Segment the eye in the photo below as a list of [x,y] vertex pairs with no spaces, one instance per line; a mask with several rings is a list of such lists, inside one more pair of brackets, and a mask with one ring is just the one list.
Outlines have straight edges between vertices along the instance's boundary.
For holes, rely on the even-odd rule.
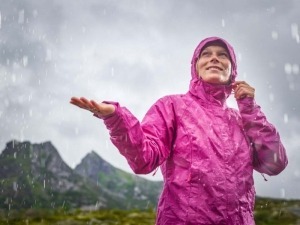
[[208,56],[209,54],[209,52],[207,51],[203,51],[200,56],[200,57],[204,56]]
[[227,53],[225,52],[221,52],[219,55],[219,56],[228,58],[229,57]]

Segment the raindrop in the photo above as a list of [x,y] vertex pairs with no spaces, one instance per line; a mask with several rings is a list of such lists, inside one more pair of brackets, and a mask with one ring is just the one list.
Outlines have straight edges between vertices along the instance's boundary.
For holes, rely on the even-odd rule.
[[294,74],[298,74],[299,72],[299,65],[297,64],[293,64],[292,67],[292,71]]
[[38,15],[38,12],[39,11],[35,10],[33,12],[33,16],[35,19]]
[[22,11],[19,11],[19,15],[18,22],[19,24],[23,24],[24,22],[24,10],[20,10]]
[[291,24],[291,33],[293,38],[295,38],[298,34],[298,25],[296,23],[292,23],[294,24]]
[[12,82],[15,83],[16,81],[16,75],[14,74],[12,74]]
[[240,62],[242,59],[242,54],[239,52],[238,51],[237,57]]
[[285,198],[285,189],[283,187],[280,191],[282,199],[283,198]]
[[44,178],[43,185],[43,186],[45,190],[46,182]]
[[48,62],[46,61],[51,61],[52,59],[52,53],[50,49],[47,49],[46,54],[46,55],[45,61]]
[[275,13],[276,11],[275,7],[270,7],[272,8],[268,8],[267,11],[269,11],[271,13]]
[[225,27],[225,21],[226,20],[222,19],[222,27]]
[[16,182],[14,180],[13,185],[13,189],[16,193],[17,192],[18,186]]
[[291,24],[291,32],[292,38],[294,38],[298,44],[300,41],[298,26],[296,23],[292,23],[294,24]]
[[28,64],[28,56],[23,56],[23,64],[25,68]]
[[272,31],[271,35],[273,40],[277,40],[278,38],[278,33],[276,31]]
[[269,97],[270,102],[273,102],[274,100],[274,95],[275,94],[271,93],[270,92]]
[[112,66],[111,71],[111,76],[114,76],[114,68]]
[[284,122],[285,124],[288,123],[288,114],[285,113],[284,116]]
[[292,65],[288,63],[286,63],[284,67],[285,73],[287,74],[291,74],[292,70]]
[[1,14],[1,10],[0,13],[0,30],[1,28],[1,22],[2,20],[1,17],[2,19]]

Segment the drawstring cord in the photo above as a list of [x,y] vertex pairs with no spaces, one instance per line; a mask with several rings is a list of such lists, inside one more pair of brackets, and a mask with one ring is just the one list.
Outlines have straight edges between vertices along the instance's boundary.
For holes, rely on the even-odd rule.
[[153,173],[152,176],[156,176],[155,175],[157,172],[159,168],[160,167],[156,167],[156,168]]
[[268,181],[262,172],[261,174],[266,182],[267,181]]

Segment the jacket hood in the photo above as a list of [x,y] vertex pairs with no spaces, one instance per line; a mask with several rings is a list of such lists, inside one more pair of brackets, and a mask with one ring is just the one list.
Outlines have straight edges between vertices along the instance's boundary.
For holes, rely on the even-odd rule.
[[[217,37],[208,37],[200,42],[196,48],[194,52],[193,57],[191,63],[191,72],[192,78],[190,82],[190,86],[189,91],[194,95],[204,100],[208,100],[222,106],[231,93],[232,89],[231,87],[231,83],[235,81],[237,74],[237,69],[236,58],[233,47],[225,40],[221,38]],[[201,77],[198,76],[196,69],[196,64],[199,56],[204,47],[209,43],[214,41],[218,41],[224,44],[227,49],[230,56],[232,67],[231,75],[230,80],[231,80],[230,84],[222,85],[210,84],[203,81]]]

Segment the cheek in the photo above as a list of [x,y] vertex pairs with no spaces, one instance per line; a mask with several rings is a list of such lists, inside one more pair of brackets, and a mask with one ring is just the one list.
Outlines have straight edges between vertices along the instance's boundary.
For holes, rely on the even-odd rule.
[[202,70],[203,68],[203,63],[200,62],[202,61],[198,61],[196,65],[196,70],[198,75],[201,75],[198,73],[203,72]]
[[226,75],[227,73],[230,77],[232,70],[231,64],[230,64],[226,66]]
[[197,62],[196,67],[196,72],[199,77],[200,69],[199,64]]

